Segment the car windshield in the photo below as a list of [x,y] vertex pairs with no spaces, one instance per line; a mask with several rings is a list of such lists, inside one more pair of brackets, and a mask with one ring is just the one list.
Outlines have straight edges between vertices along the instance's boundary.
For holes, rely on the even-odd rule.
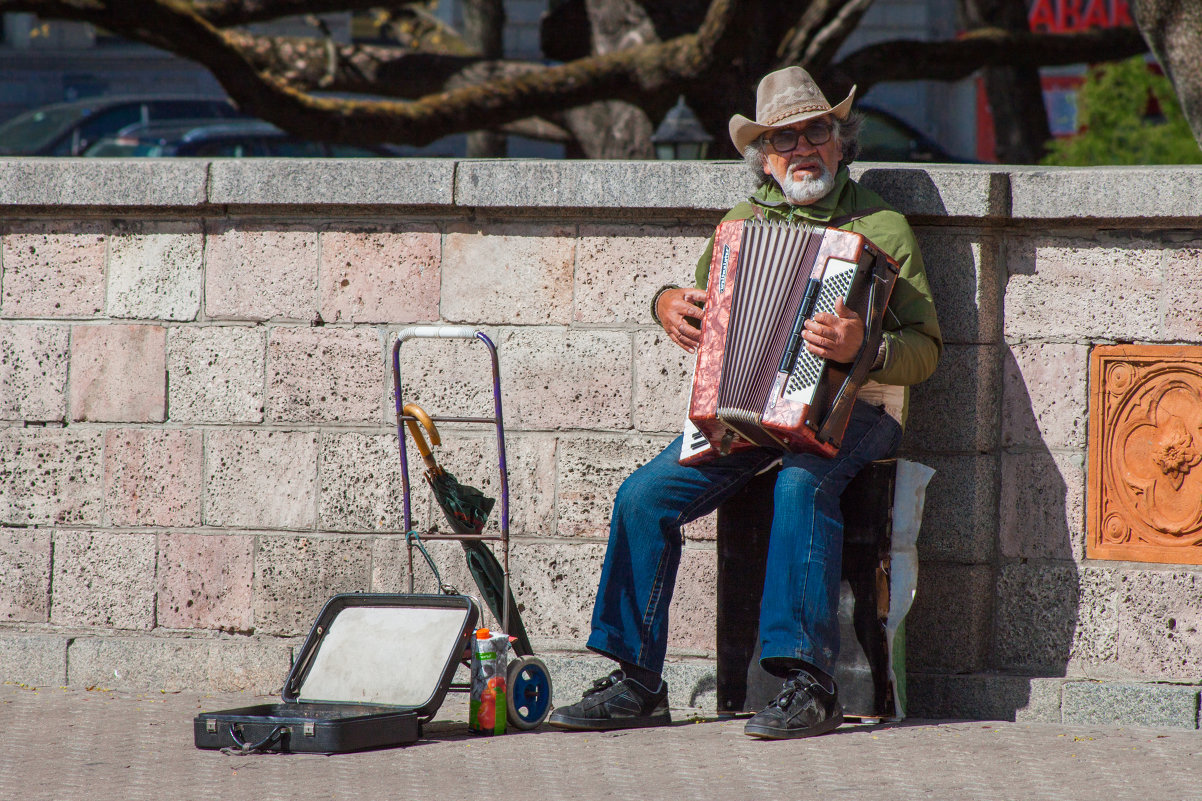
[[89,157],[158,157],[164,155],[165,148],[159,142],[118,139],[101,139],[86,150],[83,155]]
[[21,115],[0,126],[0,153],[19,155],[36,151],[50,142],[67,127],[81,118],[90,110],[86,107],[67,107],[36,110]]

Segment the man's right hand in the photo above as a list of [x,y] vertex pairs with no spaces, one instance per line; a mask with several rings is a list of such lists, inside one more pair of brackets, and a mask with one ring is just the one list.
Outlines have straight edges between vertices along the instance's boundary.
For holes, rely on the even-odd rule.
[[656,304],[656,312],[663,328],[673,341],[688,352],[693,354],[700,343],[701,331],[687,319],[701,320],[703,312],[702,305],[707,297],[704,290],[693,288],[675,288],[666,290],[660,294]]

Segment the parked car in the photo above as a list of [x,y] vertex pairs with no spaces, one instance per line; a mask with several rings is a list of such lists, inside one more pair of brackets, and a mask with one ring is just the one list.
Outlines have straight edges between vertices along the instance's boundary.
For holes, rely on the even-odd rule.
[[129,126],[114,136],[99,140],[82,154],[89,157],[388,157],[396,154],[383,147],[367,147],[311,141],[290,134],[268,123],[255,120],[224,122],[191,121]]
[[857,161],[948,163],[969,163],[973,160],[952,154],[935,141],[892,113],[868,104],[861,104],[856,107],[865,117],[859,138],[860,148]]
[[0,155],[49,156],[78,156],[96,141],[131,125],[174,119],[232,120],[247,117],[225,99],[199,96],[122,96],[100,97],[46,106],[21,114],[0,126]]

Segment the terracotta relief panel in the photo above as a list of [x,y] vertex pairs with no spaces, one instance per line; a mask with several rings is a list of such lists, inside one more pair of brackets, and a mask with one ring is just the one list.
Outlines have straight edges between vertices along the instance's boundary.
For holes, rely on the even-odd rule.
[[1090,396],[1088,531],[1087,556],[1091,558],[1190,564],[1202,564],[1202,346],[1123,345],[1095,347],[1091,353]]

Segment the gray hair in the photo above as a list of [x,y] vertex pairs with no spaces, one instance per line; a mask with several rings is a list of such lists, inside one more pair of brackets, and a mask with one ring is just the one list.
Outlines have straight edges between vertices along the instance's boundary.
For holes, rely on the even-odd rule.
[[[841,164],[851,165],[859,152],[859,136],[864,117],[860,112],[852,110],[845,119],[830,118],[834,128],[833,134],[840,142],[843,154]],[[758,137],[745,148],[743,155],[745,161],[755,176],[758,182],[757,186],[762,186],[774,180],[771,176],[762,171],[765,155],[765,144],[762,137]]]

